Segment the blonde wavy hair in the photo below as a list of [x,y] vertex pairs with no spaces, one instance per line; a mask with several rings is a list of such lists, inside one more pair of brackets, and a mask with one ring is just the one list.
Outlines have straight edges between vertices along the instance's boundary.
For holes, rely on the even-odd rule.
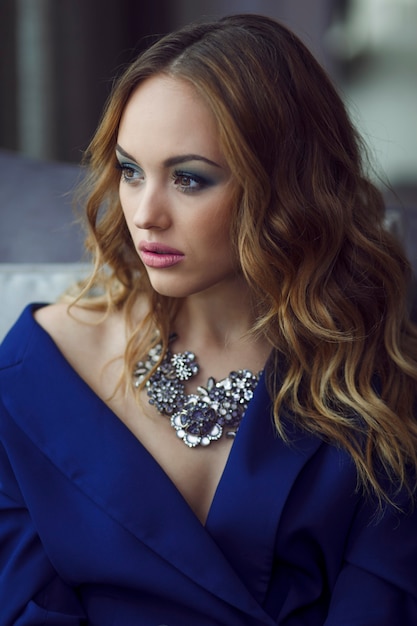
[[[86,181],[87,248],[95,260],[95,270],[85,290],[98,285],[103,295],[81,302],[106,312],[116,308],[124,310],[131,333],[125,356],[125,385],[130,385],[134,364],[148,352],[158,332],[166,349],[169,333],[181,302],[155,293],[135,251],[121,209],[118,193],[120,173],[116,170],[115,149],[120,120],[129,97],[144,79],[161,73],[190,82],[208,105],[217,121],[223,151],[238,187],[231,240],[256,304],[257,320],[252,332],[265,336],[271,345],[272,355],[267,367],[268,388],[273,399],[276,428],[281,437],[287,438],[283,415],[322,438],[349,451],[358,471],[359,484],[375,494],[380,502],[394,502],[397,492],[405,487],[411,496],[416,490],[417,430],[415,415],[417,368],[417,332],[409,320],[406,301],[411,269],[398,242],[383,228],[384,208],[381,194],[368,178],[363,163],[363,147],[340,98],[322,68],[293,33],[271,18],[247,14],[226,17],[217,21],[191,25],[160,39],[134,61],[115,84],[103,117],[86,155],[90,173]],[[149,312],[138,328],[132,321],[132,311],[139,296],[149,301]]]

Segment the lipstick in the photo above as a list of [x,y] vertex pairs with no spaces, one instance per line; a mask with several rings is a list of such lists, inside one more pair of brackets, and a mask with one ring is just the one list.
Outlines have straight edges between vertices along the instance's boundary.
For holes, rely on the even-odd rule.
[[163,244],[146,242],[147,241],[141,241],[139,245],[139,250],[140,256],[145,266],[153,268],[162,269],[174,266],[184,259],[184,254],[177,250]]

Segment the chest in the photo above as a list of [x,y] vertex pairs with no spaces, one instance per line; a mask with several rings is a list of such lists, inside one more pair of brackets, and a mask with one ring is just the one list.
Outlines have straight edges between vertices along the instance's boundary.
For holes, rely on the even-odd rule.
[[223,438],[213,442],[207,447],[200,446],[191,448],[184,444],[182,440],[177,437],[175,429],[171,426],[169,417],[160,414],[156,409],[149,404],[145,392],[137,399],[132,392],[125,396],[117,395],[109,401],[110,408],[146,449],[167,475],[203,525],[206,520],[218,485],[220,481],[232,447],[232,440]]

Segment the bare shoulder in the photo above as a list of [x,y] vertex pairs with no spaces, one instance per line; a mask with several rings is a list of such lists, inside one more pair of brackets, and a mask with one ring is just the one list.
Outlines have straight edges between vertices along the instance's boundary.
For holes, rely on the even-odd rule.
[[103,313],[78,306],[69,307],[67,303],[56,303],[38,309],[35,313],[35,318],[38,324],[55,340],[64,340],[66,336],[76,339],[92,337],[102,333],[104,329],[104,322],[105,318]]
[[99,366],[109,360],[123,354],[126,343],[125,325],[122,313],[113,312],[107,315],[101,312],[77,306],[68,307],[67,303],[58,303],[36,310],[35,317],[37,323],[48,333],[63,355],[78,372],[82,374],[91,366]]
[[[35,318],[37,322],[50,336],[64,357],[85,381],[102,397],[107,393],[110,383],[102,378],[102,374],[105,370],[113,383],[119,378],[128,337],[125,315],[123,310],[107,313],[77,305],[69,307],[68,303],[62,302],[40,308],[35,313]],[[144,300],[137,302],[134,319],[139,321],[147,310]]]

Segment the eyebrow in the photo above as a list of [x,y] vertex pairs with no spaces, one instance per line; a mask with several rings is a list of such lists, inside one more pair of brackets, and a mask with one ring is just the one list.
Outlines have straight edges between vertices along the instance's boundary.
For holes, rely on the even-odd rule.
[[[191,153],[189,154],[182,154],[167,158],[163,163],[164,167],[171,167],[178,164],[190,161],[201,161],[215,167],[220,168],[221,166],[217,163],[201,155]],[[123,156],[135,162],[137,161],[121,147],[118,143],[116,146],[116,151],[120,153]]]

